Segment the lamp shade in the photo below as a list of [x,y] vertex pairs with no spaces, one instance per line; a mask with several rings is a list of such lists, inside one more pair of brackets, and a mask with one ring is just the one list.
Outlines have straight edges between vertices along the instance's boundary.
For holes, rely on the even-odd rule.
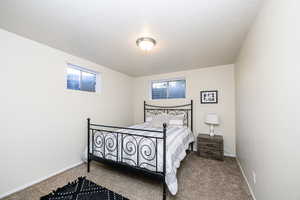
[[219,120],[218,115],[213,113],[208,113],[210,114],[207,114],[205,119],[205,123],[209,124],[213,124],[218,125],[219,124]]

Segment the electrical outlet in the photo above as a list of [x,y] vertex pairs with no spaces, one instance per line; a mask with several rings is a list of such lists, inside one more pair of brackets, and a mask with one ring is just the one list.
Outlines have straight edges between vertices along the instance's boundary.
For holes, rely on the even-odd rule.
[[252,171],[253,181],[254,184],[256,184],[256,175],[255,171]]

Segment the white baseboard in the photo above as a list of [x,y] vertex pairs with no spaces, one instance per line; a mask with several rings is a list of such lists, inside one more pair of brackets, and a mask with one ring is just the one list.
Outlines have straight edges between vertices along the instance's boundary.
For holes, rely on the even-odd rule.
[[236,158],[237,162],[239,167],[246,182],[250,192],[252,196],[253,200],[256,200],[256,198],[252,189],[246,176],[243,168],[242,167],[242,166],[237,156]]
[[225,153],[224,152],[224,156],[236,158],[236,155],[235,154]]
[[64,168],[54,173],[48,175],[32,182],[26,184],[16,188],[4,194],[0,194],[0,199],[1,199],[10,195],[14,193],[18,192],[27,188],[33,185],[41,182],[47,179],[63,172],[80,165],[84,162],[82,161],[80,162],[75,164]]

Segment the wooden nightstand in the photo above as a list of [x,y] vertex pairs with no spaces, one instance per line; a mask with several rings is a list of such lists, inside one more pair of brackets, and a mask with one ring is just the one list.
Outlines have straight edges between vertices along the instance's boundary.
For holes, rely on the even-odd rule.
[[215,159],[224,161],[224,152],[223,148],[224,148],[223,136],[218,135],[212,136],[212,137],[207,134],[199,134],[197,138],[197,151],[198,155],[202,157]]

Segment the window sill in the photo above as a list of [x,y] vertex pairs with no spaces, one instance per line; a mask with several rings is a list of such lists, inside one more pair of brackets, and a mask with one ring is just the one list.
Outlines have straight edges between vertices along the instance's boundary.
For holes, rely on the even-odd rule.
[[69,89],[65,89],[65,90],[67,93],[78,94],[93,95],[97,95],[97,96],[101,94],[101,92],[99,91],[93,92],[89,91],[77,90]]
[[149,100],[154,101],[167,100],[183,100],[188,98],[174,98],[160,99],[155,99],[149,98]]

